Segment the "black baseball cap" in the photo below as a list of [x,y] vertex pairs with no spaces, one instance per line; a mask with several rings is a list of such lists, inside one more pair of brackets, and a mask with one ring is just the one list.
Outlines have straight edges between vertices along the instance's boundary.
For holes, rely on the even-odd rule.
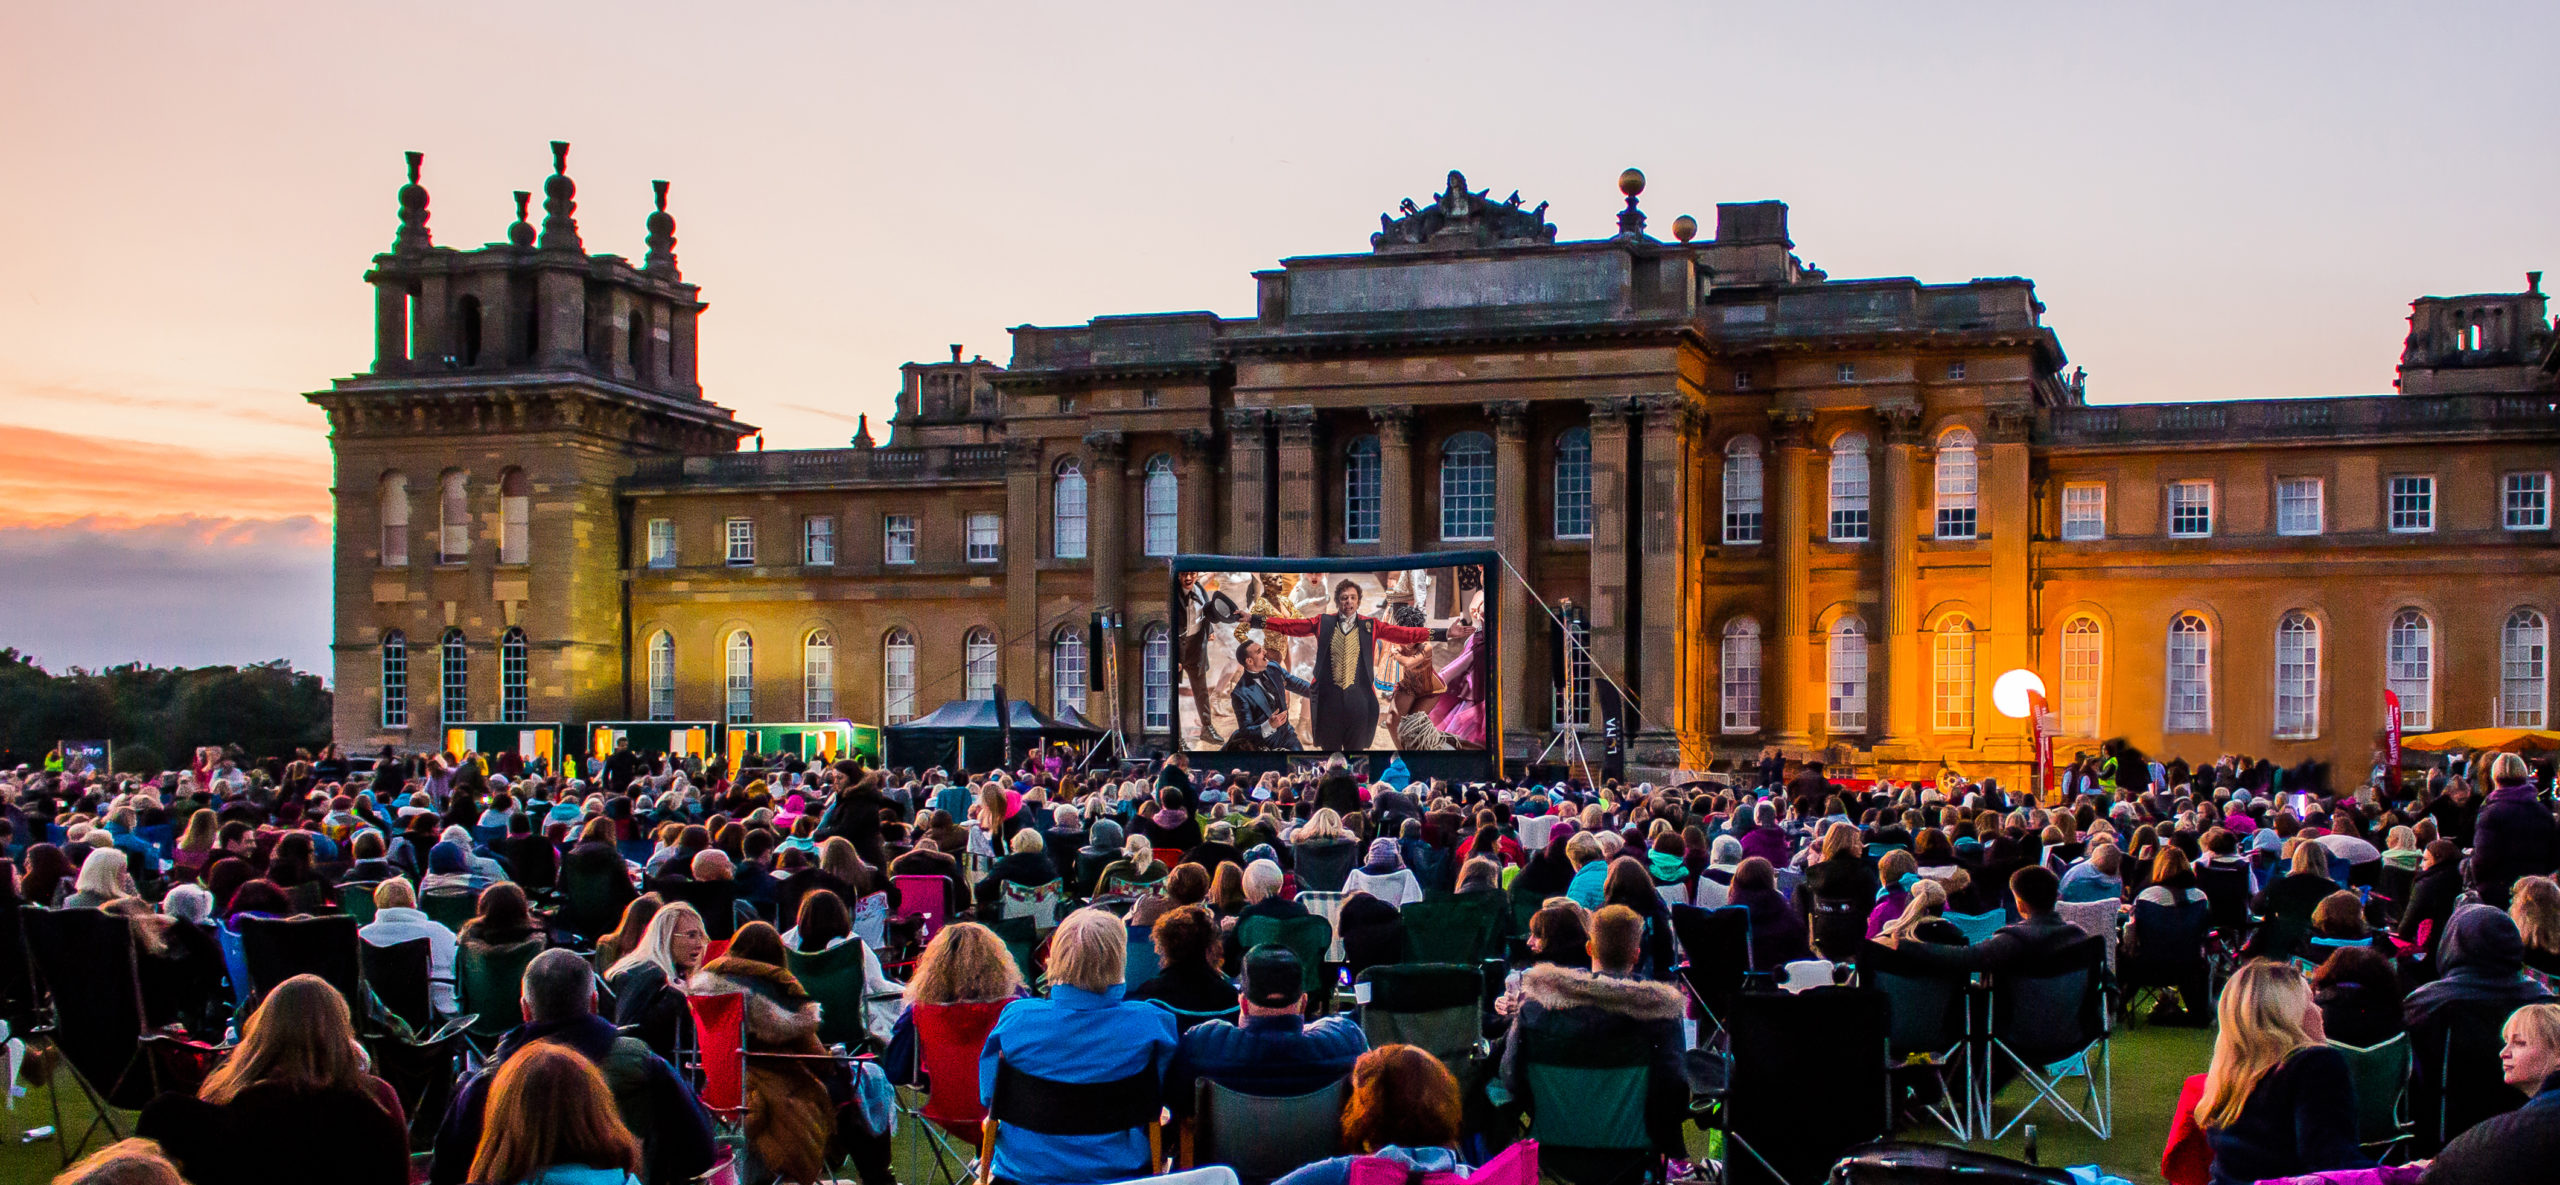
[[1242,988],[1246,1001],[1258,1007],[1276,1008],[1294,1005],[1304,993],[1303,967],[1299,959],[1288,947],[1267,943],[1249,950],[1244,961]]

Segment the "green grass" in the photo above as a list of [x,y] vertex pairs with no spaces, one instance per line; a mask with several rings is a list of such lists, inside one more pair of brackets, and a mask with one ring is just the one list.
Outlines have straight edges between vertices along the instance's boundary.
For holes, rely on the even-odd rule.
[[[0,1185],[43,1185],[62,1169],[62,1149],[51,1136],[31,1143],[21,1142],[23,1133],[52,1123],[51,1090],[43,1085],[30,1085],[26,1096],[17,1099],[14,1111],[0,1112]],[[63,1113],[59,1132],[65,1142],[78,1139],[95,1115],[94,1108],[65,1071],[61,1079]],[[94,1151],[115,1141],[103,1127],[91,1138],[86,1151]],[[119,1129],[130,1134],[136,1113],[116,1112],[114,1117]]]

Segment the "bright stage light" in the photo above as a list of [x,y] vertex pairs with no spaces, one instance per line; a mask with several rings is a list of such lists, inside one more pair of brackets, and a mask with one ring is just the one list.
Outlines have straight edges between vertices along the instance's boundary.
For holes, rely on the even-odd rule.
[[1995,682],[1993,696],[1995,708],[2005,717],[2013,719],[2025,719],[2032,713],[2030,695],[2041,696],[2045,694],[2046,688],[2040,677],[2032,670],[2021,668],[2011,670],[1999,676]]

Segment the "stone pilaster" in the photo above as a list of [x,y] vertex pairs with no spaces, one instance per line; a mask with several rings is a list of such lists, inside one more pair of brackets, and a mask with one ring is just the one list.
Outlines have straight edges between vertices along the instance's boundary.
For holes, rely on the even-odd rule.
[[1810,746],[1809,721],[1822,702],[1809,676],[1807,657],[1810,627],[1807,576],[1810,553],[1810,494],[1806,483],[1812,448],[1807,437],[1812,417],[1809,409],[1775,408],[1769,412],[1772,421],[1770,537],[1774,544],[1773,564],[1778,578],[1778,615],[1763,655],[1764,726],[1774,746],[1798,750]]
[[1413,407],[1409,405],[1385,405],[1370,408],[1380,442],[1381,470],[1380,525],[1378,543],[1381,553],[1390,555],[1411,553],[1414,546],[1414,514],[1412,454]]
[[[2026,404],[2006,404],[1990,407],[1989,431],[1979,458],[1978,534],[1987,539],[1991,554],[1987,644],[1977,649],[1976,733],[1988,758],[2006,761],[2032,761],[2031,723],[2002,717],[1992,705],[1989,692],[1997,677],[2008,670],[2035,667],[2035,623],[2031,620],[2030,549],[2034,508],[2031,495],[2029,441],[2035,410]],[[2059,696],[2059,670],[2046,672],[2047,686]]]
[[1316,556],[1323,551],[1319,517],[1322,501],[1317,482],[1317,414],[1312,405],[1278,408],[1278,554],[1293,556]]
[[1205,553],[1217,549],[1216,534],[1213,525],[1213,494],[1217,477],[1215,432],[1207,429],[1188,429],[1181,433],[1177,475],[1180,482],[1180,518],[1177,529],[1177,548],[1185,553]]
[[1271,415],[1265,408],[1228,408],[1225,419],[1230,440],[1229,453],[1232,473],[1228,491],[1230,501],[1225,552],[1236,555],[1262,555],[1267,553],[1265,512],[1270,460],[1267,425]]
[[1003,620],[997,626],[1000,648],[1000,679],[1009,698],[1039,700],[1038,561],[1045,525],[1046,487],[1049,475],[1043,446],[1039,440],[1011,440],[1003,447],[1007,484],[1007,501],[1002,543],[1005,580]]
[[1881,621],[1877,624],[1885,639],[1883,679],[1878,680],[1870,673],[1871,686],[1882,693],[1884,704],[1869,719],[1883,722],[1877,754],[1890,760],[1917,756],[1919,739],[1927,724],[1927,658],[1921,642],[1915,586],[1917,565],[1915,456],[1921,445],[1919,425],[1921,410],[1915,402],[1879,406],[1885,444],[1880,499],[1872,526],[1883,541]]
[[[1529,455],[1526,420],[1529,406],[1524,400],[1489,401],[1484,407],[1495,428],[1495,548],[1523,574],[1530,567],[1528,509]],[[1487,571],[1486,582],[1494,589],[1502,635],[1500,653],[1500,725],[1508,732],[1528,728],[1531,719],[1524,709],[1529,699],[1526,670],[1532,626],[1526,587],[1509,571]]]
[[1644,709],[1640,728],[1678,743],[1684,765],[1691,746],[1685,743],[1695,705],[1683,702],[1688,676],[1683,659],[1689,652],[1684,635],[1696,581],[1683,556],[1692,465],[1689,456],[1700,414],[1686,395],[1671,392],[1641,397],[1641,521],[1637,546],[1641,619],[1636,625],[1639,652],[1634,689]]
[[1630,421],[1638,409],[1635,399],[1620,397],[1590,399],[1592,456],[1592,534],[1589,546],[1589,647],[1595,666],[1622,682],[1626,677],[1632,622],[1629,581],[1628,521],[1630,470]]
[[[1091,431],[1084,438],[1090,476],[1088,550],[1092,579],[1091,607],[1095,610],[1126,610],[1125,584],[1129,533],[1125,525],[1125,480],[1126,446],[1124,433],[1116,430]],[[1101,720],[1112,710],[1109,702],[1092,703],[1090,716]],[[1132,733],[1133,718],[1117,721],[1125,733]],[[1129,700],[1121,699],[1122,715],[1128,717]],[[1101,654],[1090,654],[1087,661],[1101,664]]]

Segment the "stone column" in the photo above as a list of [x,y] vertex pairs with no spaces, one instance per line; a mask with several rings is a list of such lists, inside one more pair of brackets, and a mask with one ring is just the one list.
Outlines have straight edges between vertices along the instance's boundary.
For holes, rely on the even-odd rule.
[[1916,595],[1917,539],[1915,478],[1921,408],[1915,403],[1880,405],[1885,443],[1880,502],[1874,525],[1883,542],[1881,628],[1886,640],[1884,679],[1870,683],[1884,693],[1881,739],[1876,748],[1878,757],[1905,760],[1919,756],[1919,740],[1927,727],[1927,661],[1919,630],[1920,605]]
[[1263,555],[1267,552],[1265,513],[1269,458],[1266,427],[1270,414],[1265,408],[1229,408],[1226,413],[1232,473],[1228,494],[1230,501],[1225,551],[1234,555]]
[[377,282],[376,287],[376,357],[374,371],[379,374],[397,373],[408,367],[409,357],[408,293],[404,287],[396,283]]
[[[1098,611],[1126,610],[1125,584],[1128,531],[1125,526],[1124,466],[1126,450],[1124,433],[1116,430],[1100,430],[1084,436],[1090,473],[1088,551],[1091,575],[1091,608]],[[1112,707],[1107,701],[1091,704],[1093,719],[1103,719]],[[1117,722],[1126,734],[1135,735],[1128,718]],[[1100,666],[1104,656],[1090,653],[1087,662]],[[1125,717],[1128,701],[1124,698],[1120,702]]]
[[[1526,419],[1529,405],[1524,401],[1508,400],[1488,402],[1484,406],[1495,427],[1495,549],[1524,575],[1530,568],[1528,508],[1529,455]],[[1484,577],[1495,594],[1501,632],[1500,661],[1500,722],[1506,732],[1517,732],[1529,726],[1526,667],[1533,627],[1526,587],[1508,570],[1489,570]]]
[[1623,684],[1626,677],[1631,627],[1628,550],[1629,468],[1630,420],[1637,410],[1636,400],[1622,397],[1590,399],[1592,531],[1589,547],[1588,644],[1595,666]]
[[1773,561],[1778,579],[1778,617],[1763,656],[1764,729],[1775,747],[1800,750],[1812,744],[1807,722],[1822,700],[1808,680],[1807,652],[1810,627],[1807,580],[1810,549],[1810,501],[1806,478],[1812,450],[1806,435],[1813,417],[1808,409],[1781,408],[1771,409],[1773,488],[1769,506]]
[[544,366],[584,365],[586,359],[587,314],[584,281],[581,270],[563,267],[546,267],[537,272],[536,291],[539,319],[536,358]]
[[1280,408],[1277,413],[1279,431],[1278,464],[1278,554],[1293,556],[1315,556],[1323,552],[1318,517],[1320,498],[1316,483],[1318,467],[1316,453],[1317,415],[1314,407],[1302,405]]
[[[1007,502],[1002,544],[1005,583],[1003,619],[996,625],[1000,647],[999,674],[1008,698],[1039,700],[1036,691],[1039,679],[1038,559],[1044,534],[1044,485],[1048,475],[1042,442],[1031,439],[1010,441],[1003,447],[1007,481]],[[930,706],[919,703],[919,710],[930,710]]]
[[1214,551],[1218,546],[1212,522],[1214,501],[1212,496],[1217,474],[1214,431],[1196,428],[1184,430],[1180,435],[1178,479],[1180,483],[1179,519],[1177,527],[1177,546],[1180,551],[1194,554]]
[[1683,668],[1684,630],[1696,580],[1683,555],[1692,464],[1689,453],[1698,417],[1697,409],[1686,396],[1676,391],[1641,397],[1641,518],[1637,564],[1641,589],[1636,692],[1644,709],[1640,729],[1655,734],[1655,743],[1678,746],[1674,760],[1685,760],[1687,746],[1680,744],[1694,706],[1680,702],[1687,673]]
[[1414,409],[1411,405],[1374,406],[1369,411],[1376,425],[1380,446],[1380,525],[1378,543],[1382,555],[1408,554],[1414,550],[1414,513],[1412,455],[1412,432]]
[[[2029,448],[2036,409],[2023,403],[1991,406],[1989,432],[1979,456],[1978,535],[1988,540],[1991,554],[1986,645],[1978,646],[1976,660],[1976,733],[1987,756],[2000,761],[2032,762],[2031,722],[2001,717],[1990,701],[1990,689],[1999,675],[2009,670],[2036,667],[2034,641],[2038,625],[2030,619],[2031,583],[2029,560],[2033,523]],[[2047,686],[2058,700],[2059,670],[2046,672]],[[2023,782],[2025,770],[2015,773]]]

